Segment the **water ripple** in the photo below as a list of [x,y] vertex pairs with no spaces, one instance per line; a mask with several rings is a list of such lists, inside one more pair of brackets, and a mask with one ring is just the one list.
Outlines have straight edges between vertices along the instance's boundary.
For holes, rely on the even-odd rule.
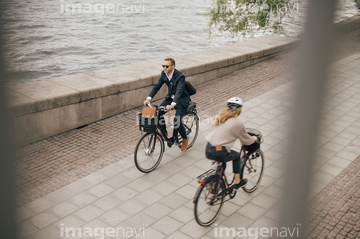
[[[168,1],[160,0],[156,1],[142,0],[131,1],[119,0],[50,0],[46,1],[34,0],[3,0],[0,5],[5,10],[1,20],[4,27],[4,36],[7,41],[4,47],[8,63],[7,71],[9,76],[6,84],[16,84],[25,82],[36,81],[77,73],[112,67],[160,57],[165,57],[244,40],[242,39],[228,39],[225,35],[215,31],[213,40],[209,43],[207,33],[203,32],[209,20],[203,14],[209,10],[212,0],[202,0],[192,1],[176,0]],[[285,26],[287,36],[293,36],[302,31],[303,19],[307,9],[302,7],[299,16],[289,19]],[[337,15],[337,21],[356,14],[356,8],[353,0],[343,0]],[[113,4],[118,11],[107,12],[85,7],[94,4]],[[73,9],[71,4],[82,4],[81,11]],[[270,31],[263,33],[256,33],[255,37],[272,34]]]

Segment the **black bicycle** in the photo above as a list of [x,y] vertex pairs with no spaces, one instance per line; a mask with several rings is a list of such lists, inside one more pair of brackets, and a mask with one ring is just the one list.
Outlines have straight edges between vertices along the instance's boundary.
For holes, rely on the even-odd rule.
[[[164,141],[166,141],[169,148],[176,144],[180,149],[181,147],[182,139],[177,129],[173,129],[173,137],[168,137],[162,127],[158,124],[159,120],[159,110],[164,110],[154,106],[157,109],[155,117],[143,117],[141,113],[138,116],[138,123],[140,131],[144,133],[138,142],[135,149],[134,156],[135,164],[139,171],[146,173],[153,171],[160,163],[165,151],[165,145]],[[187,150],[192,147],[198,135],[199,127],[199,118],[197,114],[196,104],[195,102],[191,102],[187,110],[187,112],[182,119],[183,124],[186,130],[186,134],[190,139]]]
[[[197,177],[200,185],[195,195],[193,203],[194,203],[194,212],[195,218],[198,224],[205,227],[209,226],[214,223],[220,214],[224,202],[234,198],[237,192],[234,190],[235,182],[235,177],[230,183],[226,177],[224,167],[222,162],[213,161],[216,167],[211,169]],[[262,135],[259,131],[252,129],[247,129],[247,131],[250,135],[254,135],[258,137],[258,143],[255,143],[249,146],[242,146],[240,153],[241,153],[240,178],[243,179],[247,177],[248,181],[243,190],[248,193],[252,193],[258,188],[264,172],[264,154],[260,149],[260,145],[263,141]]]

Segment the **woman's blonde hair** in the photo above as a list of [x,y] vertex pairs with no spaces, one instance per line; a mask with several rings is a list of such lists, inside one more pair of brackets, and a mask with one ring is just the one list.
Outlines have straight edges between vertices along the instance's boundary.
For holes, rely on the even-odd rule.
[[214,127],[215,126],[218,126],[226,122],[229,118],[238,117],[240,115],[242,108],[243,107],[240,107],[234,110],[227,108],[223,109],[217,116],[213,122]]

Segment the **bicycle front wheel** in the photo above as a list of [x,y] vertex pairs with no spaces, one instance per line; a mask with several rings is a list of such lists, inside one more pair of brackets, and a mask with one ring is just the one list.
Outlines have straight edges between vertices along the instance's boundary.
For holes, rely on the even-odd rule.
[[148,133],[143,135],[137,144],[135,150],[134,154],[134,158],[135,164],[138,170],[144,173],[148,173],[154,170],[159,164],[162,158],[165,148],[163,138],[157,133]]
[[193,146],[198,135],[199,127],[199,119],[197,115],[193,113],[189,113],[184,116],[182,120],[186,131],[187,136],[190,137],[190,140],[188,144],[188,149]]
[[[219,215],[223,206],[224,196],[220,195],[226,189],[223,179],[219,180],[219,175],[214,175],[209,177],[209,178],[205,180],[205,184],[200,186],[195,196],[194,201],[194,212],[195,218],[198,224],[204,227],[210,226],[211,224],[215,222]],[[218,188],[218,192],[216,194],[216,189],[219,182],[221,184]],[[214,194],[219,195],[217,198],[214,198]]]
[[244,165],[242,166],[241,175],[241,179],[246,178],[249,180],[243,189],[245,192],[250,193],[254,192],[258,187],[262,178],[264,171],[264,156],[263,152],[260,150],[257,152],[252,154],[249,158],[245,159]]

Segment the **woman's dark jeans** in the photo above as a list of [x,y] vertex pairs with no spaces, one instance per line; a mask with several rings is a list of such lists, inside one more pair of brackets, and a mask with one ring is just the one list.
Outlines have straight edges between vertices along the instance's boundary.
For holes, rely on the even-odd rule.
[[217,151],[216,146],[212,146],[209,142],[206,147],[206,152],[205,150],[206,156],[209,160],[210,159],[224,163],[224,167],[226,167],[226,162],[232,161],[233,165],[233,171],[236,175],[240,173],[240,153],[233,150],[232,149],[229,153],[224,146],[220,146],[221,150],[220,147]]

